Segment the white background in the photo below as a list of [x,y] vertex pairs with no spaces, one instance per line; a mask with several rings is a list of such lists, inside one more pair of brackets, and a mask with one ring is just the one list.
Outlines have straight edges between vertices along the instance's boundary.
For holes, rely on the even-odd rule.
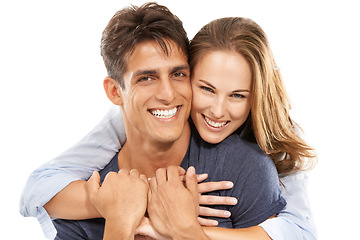
[[[88,132],[103,116],[111,105],[102,88],[102,80],[107,75],[100,56],[99,44],[102,31],[115,12],[131,3],[139,6],[143,1],[22,1],[1,1],[0,6],[0,101],[1,107],[0,128],[2,180],[1,200],[2,229],[0,233],[0,239],[44,239],[40,226],[35,218],[24,218],[19,214],[18,205],[21,192],[30,172],[68,148]],[[317,149],[319,160],[317,167],[310,174],[309,195],[320,239],[360,239],[357,235],[360,196],[359,185],[359,108],[360,18],[355,1],[257,1],[250,0],[242,1],[180,1],[160,1],[182,20],[190,38],[205,24],[216,18],[231,16],[250,17],[262,26],[269,38],[277,62],[282,72],[293,107],[292,116],[304,129],[308,142]]]

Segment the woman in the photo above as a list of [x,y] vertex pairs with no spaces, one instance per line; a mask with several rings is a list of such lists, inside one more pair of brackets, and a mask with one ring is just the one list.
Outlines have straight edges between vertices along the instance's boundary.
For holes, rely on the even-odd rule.
[[[315,157],[311,150],[297,133],[298,128],[289,116],[289,105],[280,76],[270,50],[266,36],[260,27],[251,20],[239,18],[226,18],[213,21],[200,30],[191,42],[190,49],[190,64],[192,72],[193,99],[192,120],[202,138],[211,143],[218,143],[234,132],[251,141],[257,141],[262,150],[272,158],[280,176],[290,175],[299,170],[304,170],[307,165],[306,159],[311,159]],[[264,225],[243,230],[206,228],[206,232],[211,238],[220,233],[222,238],[226,236],[244,236],[244,235],[268,237],[263,229],[273,238],[271,231],[273,219],[271,219]],[[99,140],[95,143],[114,155],[119,148],[118,137],[111,138],[106,135],[115,132],[118,128],[112,127],[111,123],[106,122],[106,132],[100,132],[96,130],[90,134],[94,140],[99,136],[113,142],[109,145]],[[88,139],[83,141],[78,147],[91,147],[92,141]],[[71,189],[72,185],[63,189],[69,193],[76,193],[76,188]],[[288,218],[286,222],[291,222],[285,228],[295,224],[296,220]],[[99,169],[98,165],[89,163],[89,169]],[[95,216],[85,211],[83,218]],[[51,201],[45,206],[51,213]],[[61,157],[66,159],[66,153]],[[49,164],[55,165],[55,161]],[[120,115],[115,115],[116,119]]]
[[[194,124],[202,139],[210,143],[219,143],[232,133],[237,132],[250,141],[256,141],[264,152],[270,156],[276,165],[279,175],[284,177],[306,169],[312,167],[314,163],[315,155],[313,151],[300,136],[298,132],[299,128],[292,120],[289,114],[290,106],[285,91],[280,74],[272,55],[266,35],[260,27],[253,20],[242,18],[223,18],[211,22],[203,27],[196,35],[190,44],[189,55],[189,61],[192,74],[191,78],[193,94],[191,117]],[[249,236],[267,239],[260,233],[264,230],[254,227],[246,233],[241,229],[230,229],[206,228],[206,232],[210,238],[219,238],[234,239]],[[288,234],[287,239],[296,239]],[[278,237],[270,236],[274,239]]]

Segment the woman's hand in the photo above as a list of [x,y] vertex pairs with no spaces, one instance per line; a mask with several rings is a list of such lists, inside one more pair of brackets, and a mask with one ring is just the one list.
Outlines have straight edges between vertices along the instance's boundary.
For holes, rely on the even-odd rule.
[[[198,180],[198,187],[199,197],[200,211],[199,216],[210,216],[214,217],[227,218],[232,214],[228,211],[224,210],[220,210],[202,206],[203,205],[236,205],[238,201],[236,198],[232,197],[215,196],[209,195],[201,195],[202,194],[208,192],[219,190],[224,190],[233,188],[233,183],[229,181],[209,182],[201,183],[209,176],[206,174],[201,174],[197,176]],[[199,223],[203,226],[217,226],[218,224],[217,220],[212,220],[199,217],[198,218]]]

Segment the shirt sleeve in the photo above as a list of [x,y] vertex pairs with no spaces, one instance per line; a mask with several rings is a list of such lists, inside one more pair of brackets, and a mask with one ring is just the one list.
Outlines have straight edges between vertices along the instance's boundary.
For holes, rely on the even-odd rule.
[[244,228],[257,225],[284,209],[286,202],[281,195],[281,189],[277,172],[272,160],[259,151],[255,153],[253,150],[252,155],[248,153],[242,156],[244,164],[234,163],[232,172],[238,172],[239,175],[235,183],[232,196],[236,196],[238,199],[238,204],[231,208],[232,215],[231,216],[234,228]]
[[287,205],[285,209],[281,211],[276,218],[269,219],[259,225],[263,228],[272,239],[279,240],[291,239],[298,240],[313,240],[317,239],[316,230],[311,211],[306,189],[308,178],[305,173],[300,173],[281,178],[281,180],[285,186],[282,192],[282,196],[286,199]]
[[20,201],[20,213],[26,217],[36,217],[40,223],[46,237],[52,239],[56,236],[56,231],[47,212],[43,207],[49,200],[70,183],[77,180],[85,180],[89,178],[94,170],[98,171],[108,164],[112,158],[119,150],[126,140],[126,136],[123,121],[121,110],[118,106],[113,106],[108,112],[103,119],[92,131],[76,144],[72,147],[52,160],[44,164],[31,173],[24,188]]

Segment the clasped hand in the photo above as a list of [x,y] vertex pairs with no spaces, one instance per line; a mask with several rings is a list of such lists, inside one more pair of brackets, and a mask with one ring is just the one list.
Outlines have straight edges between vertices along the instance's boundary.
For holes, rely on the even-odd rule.
[[[202,196],[201,193],[222,189],[227,189],[232,187],[232,182],[218,182],[198,183],[207,178],[206,174],[196,176],[194,167],[190,167],[187,172],[181,168],[173,166],[166,168],[161,168],[156,171],[156,176],[148,182],[147,178],[134,169],[130,171],[122,169],[117,173],[112,171],[106,176],[102,185],[100,185],[100,176],[96,171],[88,181],[87,187],[90,200],[99,212],[107,221],[116,222],[120,229],[128,232],[133,236],[137,234],[142,236],[142,239],[153,239],[182,238],[182,234],[190,234],[194,231],[199,231],[200,225],[213,226],[217,224],[217,221],[208,220],[198,217],[199,215],[224,217],[229,215],[228,211],[217,210],[204,207],[199,207],[199,203],[205,205],[224,204],[231,205],[236,204],[236,199],[229,197]],[[149,218],[145,217],[147,212]]]

